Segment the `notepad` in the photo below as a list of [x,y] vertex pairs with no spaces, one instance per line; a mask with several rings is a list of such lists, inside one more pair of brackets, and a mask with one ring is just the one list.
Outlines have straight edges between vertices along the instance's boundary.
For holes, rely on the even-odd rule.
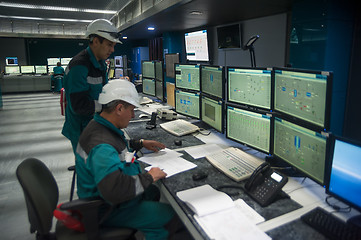
[[244,201],[239,199],[234,201],[225,193],[218,191],[207,185],[202,186],[178,192],[177,196],[189,206],[195,214],[194,218],[206,233],[210,239],[221,240],[225,239],[258,240],[270,240],[271,238],[257,227],[256,224],[264,221],[264,218],[257,213],[247,205]]

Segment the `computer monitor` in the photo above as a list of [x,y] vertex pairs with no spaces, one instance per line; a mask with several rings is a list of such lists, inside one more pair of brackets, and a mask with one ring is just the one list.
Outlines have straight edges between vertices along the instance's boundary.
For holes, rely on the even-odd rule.
[[197,31],[186,33],[185,34],[185,41],[186,59],[189,61],[209,61],[208,45],[208,41],[207,30],[199,30],[201,31]]
[[222,133],[223,133],[223,125],[224,127],[223,120],[223,113],[224,105],[222,100],[220,99],[217,100],[203,95],[201,97],[201,120],[213,128]]
[[326,72],[307,70],[302,70],[282,68],[274,68],[274,76],[275,80],[274,93],[274,110],[282,113],[296,121],[301,121],[305,123],[314,125],[322,129],[329,130],[329,123],[331,104],[332,78],[332,72]]
[[49,73],[47,71],[47,66],[45,65],[36,65],[35,68],[35,73],[38,74],[45,74]]
[[73,58],[62,58],[60,59],[61,65],[67,66],[71,60]]
[[20,66],[21,72],[23,74],[34,74],[35,72],[35,66]]
[[156,96],[156,86],[155,79],[148,78],[144,78],[143,76],[142,81],[143,93],[148,95],[155,96]]
[[175,91],[175,108],[176,112],[193,118],[199,119],[200,117],[200,94],[195,92],[188,92],[177,89]]
[[54,67],[58,66],[56,65],[48,65],[48,71],[51,75],[53,72],[55,71],[53,71]]
[[47,58],[47,65],[55,65],[56,66],[59,61],[60,63],[60,58]]
[[360,173],[361,165],[360,157],[361,155],[361,143],[342,137],[331,135],[330,138],[330,144],[328,157],[329,164],[326,171],[326,193],[340,200],[361,211],[361,171]]
[[224,67],[220,66],[210,66],[202,65],[200,66],[201,86],[201,92],[204,93],[217,97],[224,99],[225,78],[224,75]]
[[180,88],[186,90],[191,90],[200,91],[200,66],[195,64],[175,64],[175,86],[176,88]]
[[324,173],[325,171],[327,138],[321,132],[313,131],[275,116],[274,125],[274,130],[273,153],[274,157],[281,159],[317,182],[322,185],[324,184]]
[[155,62],[153,61],[142,61],[142,77],[151,78],[155,79]]
[[163,81],[163,62],[161,61],[155,61],[155,79],[158,80]]
[[269,113],[258,111],[251,111],[248,109],[233,105],[227,104],[226,109],[226,137],[233,140],[249,146],[256,149],[266,153],[270,153],[271,135],[271,117],[272,117]]
[[227,90],[228,101],[239,104],[252,106],[257,108],[266,109],[271,109],[271,94],[272,70],[265,68],[257,68],[235,67],[227,67],[227,80],[228,92]]
[[9,66],[13,65],[14,66],[18,65],[18,58],[16,57],[6,57],[6,65]]
[[22,73],[20,71],[20,66],[5,66],[5,74],[18,74]]
[[155,90],[156,96],[159,100],[164,101],[164,90],[163,81],[157,80],[156,78],[155,83],[155,88],[156,88]]

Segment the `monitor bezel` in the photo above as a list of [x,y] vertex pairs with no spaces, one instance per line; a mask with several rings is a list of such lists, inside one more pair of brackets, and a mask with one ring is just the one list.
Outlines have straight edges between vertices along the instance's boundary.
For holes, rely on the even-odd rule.
[[[201,93],[198,91],[193,91],[187,90],[189,91],[182,89],[177,89],[176,87],[174,91],[175,107],[174,106],[175,112],[176,112],[180,114],[194,119],[198,119],[199,120],[201,116]],[[199,116],[197,117],[192,116],[194,115],[187,114],[183,112],[177,111],[177,91],[179,91],[194,94],[198,94],[199,96],[199,102],[198,106],[199,110]]]
[[[21,64],[20,69],[21,74],[26,75],[31,75],[35,74],[36,71],[35,66],[36,65],[22,65]],[[23,68],[26,67],[32,67],[32,72],[23,72]]]
[[162,84],[162,98],[158,98],[160,97],[157,95],[158,90],[157,92],[157,88],[155,85],[155,97],[163,102],[165,101],[165,91],[164,82],[160,80],[156,79],[155,78],[155,82],[156,86],[158,81],[158,83],[161,82]]
[[[145,95],[151,96],[155,97],[156,95],[156,80],[153,78],[142,77],[142,93]],[[154,96],[153,94],[145,93],[144,90],[144,79],[151,80],[155,81],[154,82]]]
[[[274,67],[273,70],[274,74],[273,97],[272,108],[274,112],[283,116],[286,120],[299,123],[302,126],[317,131],[326,131],[330,130],[330,125],[332,94],[333,76],[333,72],[329,71],[323,71],[304,69],[291,68],[279,67]],[[305,120],[293,115],[284,112],[276,109],[275,106],[276,90],[275,92],[276,84],[276,70],[285,71],[292,71],[296,72],[314,74],[318,74],[327,76],[326,91],[326,96],[324,122],[323,127],[310,121]]]
[[[225,109],[225,102],[223,99],[206,94],[202,92],[201,91],[200,102],[200,120],[202,120],[202,122],[213,129],[214,129],[219,132],[223,134],[225,130],[225,113],[224,115]],[[221,130],[219,130],[209,124],[204,121],[202,116],[202,112],[203,106],[202,108],[203,101],[203,97],[205,97],[211,99],[215,101],[221,102],[222,113],[221,120]]]
[[[301,173],[302,173],[302,175],[307,177],[311,179],[320,185],[323,186],[325,185],[325,178],[326,174],[325,172],[327,167],[328,161],[327,155],[329,146],[329,139],[328,134],[329,133],[312,129],[311,129],[301,125],[283,118],[274,114],[273,125],[272,146],[271,152],[270,153],[274,159],[274,160],[283,162],[284,163]],[[283,158],[281,156],[277,155],[274,152],[275,138],[275,125],[277,120],[276,119],[278,118],[282,120],[287,121],[293,124],[311,131],[316,132],[321,135],[325,136],[326,141],[325,158],[324,175],[323,180],[321,183],[320,181],[301,169],[296,166]]]
[[[5,75],[16,75],[14,74],[18,75],[21,74],[20,66],[18,65],[8,65],[4,67],[5,73]],[[6,71],[6,68],[16,68],[19,70],[15,73],[10,73]]]
[[[48,73],[48,69],[47,65],[35,65],[35,70],[35,74],[47,75]],[[39,72],[41,73],[37,72],[37,68],[36,67],[45,67],[46,71],[45,73]]]
[[[254,67],[234,66],[227,66],[226,72],[225,72],[227,87],[225,91],[226,92],[227,102],[231,102],[230,103],[239,105],[252,109],[256,111],[271,111],[273,110],[274,90],[273,83],[274,85],[274,72],[272,68],[262,67]],[[268,108],[255,105],[248,103],[243,103],[230,100],[229,95],[230,97],[229,88],[229,69],[238,69],[253,70],[257,70],[270,71],[271,75],[270,82],[270,107]]]
[[[155,79],[156,74],[155,71],[156,71],[155,68],[155,61],[153,60],[142,60],[141,62],[141,66],[142,78],[144,77],[150,79],[148,78]],[[154,77],[150,76],[145,76],[143,72],[143,63],[145,62],[149,62],[153,64],[154,72]]]
[[[225,113],[225,132],[226,138],[252,148],[264,153],[269,154],[270,154],[273,147],[273,128],[274,124],[273,123],[274,119],[271,112],[269,111],[257,109],[249,108],[248,106],[244,106],[239,104],[236,104],[227,102],[224,109]],[[269,147],[268,151],[263,150],[265,149],[258,148],[258,147],[242,141],[240,140],[235,139],[229,136],[228,135],[227,126],[228,128],[228,107],[238,108],[238,109],[246,111],[250,111],[250,112],[259,114],[266,115],[270,118],[270,132]]]
[[[175,76],[174,81],[175,79],[175,88],[181,89],[187,91],[195,91],[200,92],[201,90],[201,84],[200,67],[201,65],[200,64],[188,63],[175,63],[174,66],[174,70]],[[199,76],[199,89],[183,88],[185,87],[177,86],[176,74],[177,76],[176,69],[177,65],[190,66],[198,66]]]
[[202,82],[202,69],[205,67],[222,68],[222,94],[221,98],[224,99],[225,99],[225,88],[226,80],[225,76],[226,68],[224,66],[210,65],[200,65],[200,91],[203,93],[207,93],[205,94],[210,95],[219,98],[219,96],[214,95],[210,93],[206,92],[203,91]]
[[[19,64],[18,57],[5,57],[5,64],[6,62],[5,66],[18,66]],[[9,63],[9,60],[14,60],[14,63]]]
[[333,159],[333,153],[335,145],[336,140],[339,140],[346,143],[360,147],[361,147],[361,142],[352,139],[337,135],[333,134],[330,134],[329,138],[329,142],[328,146],[329,146],[327,153],[327,164],[325,168],[325,193],[345,203],[353,208],[359,210],[357,211],[361,211],[361,207],[356,205],[339,195],[329,190],[330,184],[330,180],[332,167]]

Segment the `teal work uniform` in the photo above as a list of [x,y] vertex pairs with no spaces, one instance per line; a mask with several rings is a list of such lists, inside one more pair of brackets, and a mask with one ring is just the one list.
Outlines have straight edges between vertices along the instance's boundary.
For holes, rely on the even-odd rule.
[[52,79],[54,82],[54,91],[56,92],[60,92],[60,91],[63,86],[63,76],[65,72],[64,68],[60,66],[57,66],[53,68],[53,72]]
[[137,161],[127,163],[124,159],[124,153],[141,147],[140,142],[135,140],[127,141],[122,131],[118,129],[111,123],[97,114],[84,130],[79,139],[76,154],[77,192],[79,198],[100,197],[115,207],[110,215],[104,223],[105,226],[122,227],[126,227],[140,230],[144,233],[147,240],[154,240],[167,239],[169,233],[165,227],[176,214],[169,204],[146,200],[146,196],[147,190],[151,189],[153,178],[148,172],[142,173],[141,169]]
[[75,152],[79,137],[82,131],[93,117],[95,112],[101,110],[101,106],[97,101],[104,85],[108,82],[108,78],[106,70],[107,66],[104,60],[97,61],[89,46],[88,48],[72,58],[65,71],[64,82],[64,86],[67,104],[65,111],[65,122],[61,133],[70,140],[74,151]]

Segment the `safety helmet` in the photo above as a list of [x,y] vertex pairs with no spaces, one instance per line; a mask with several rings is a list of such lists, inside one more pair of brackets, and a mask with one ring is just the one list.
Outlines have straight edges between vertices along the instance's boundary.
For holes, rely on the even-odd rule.
[[121,100],[126,102],[136,107],[140,107],[139,100],[139,96],[134,84],[126,80],[117,79],[115,80],[111,80],[103,87],[102,91],[99,96],[98,102],[101,104],[107,104],[115,100]]
[[88,37],[92,34],[95,34],[109,40],[109,41],[118,43],[122,43],[119,39],[121,35],[118,31],[118,30],[109,20],[103,19],[99,19],[95,20],[89,24],[86,30],[86,37]]

